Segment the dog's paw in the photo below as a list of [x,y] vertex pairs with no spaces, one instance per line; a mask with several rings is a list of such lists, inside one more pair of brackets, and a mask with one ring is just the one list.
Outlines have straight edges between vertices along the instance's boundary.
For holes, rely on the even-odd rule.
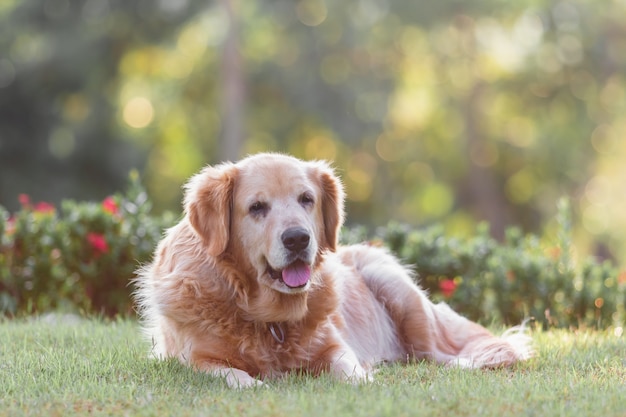
[[343,362],[341,363],[336,363],[331,369],[333,374],[341,380],[355,385],[373,382],[373,377],[371,373],[366,370],[360,365],[357,363],[353,363]]
[[449,367],[455,367],[465,369],[473,369],[479,367],[476,363],[470,359],[465,358],[457,357],[446,362],[445,365]]
[[355,385],[362,384],[370,383],[374,382],[374,379],[371,373],[361,368],[362,372],[357,373],[355,372],[352,376],[348,378],[348,381]]
[[346,348],[335,352],[334,360],[330,364],[330,371],[336,378],[354,384],[360,384],[372,382],[373,378],[370,373],[359,362],[355,354],[352,350]]
[[244,389],[263,386],[265,385],[263,381],[256,379],[252,377],[248,376],[247,378],[233,378],[227,377],[226,380],[227,384],[230,388],[237,389]]
[[262,381],[251,376],[249,374],[242,370],[234,368],[228,368],[226,369],[221,369],[215,372],[213,372],[220,376],[225,377],[226,382],[229,388],[238,389],[243,389],[255,387],[265,385]]

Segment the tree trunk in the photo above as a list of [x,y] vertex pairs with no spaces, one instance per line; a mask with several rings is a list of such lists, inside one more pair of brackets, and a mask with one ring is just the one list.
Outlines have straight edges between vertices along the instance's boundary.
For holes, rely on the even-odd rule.
[[228,18],[228,31],[223,46],[221,64],[219,105],[221,120],[221,130],[218,145],[218,156],[221,161],[229,160],[234,161],[241,157],[244,137],[244,116],[245,86],[243,72],[243,61],[239,49],[239,30],[236,12],[236,0],[220,0]]
[[479,80],[469,93],[463,109],[465,122],[466,150],[468,169],[468,175],[462,191],[462,195],[477,218],[489,222],[491,234],[496,239],[502,240],[509,220],[509,212],[507,203],[502,190],[496,180],[496,176],[490,167],[478,165],[471,156],[472,152],[481,152],[485,147],[483,136],[481,132],[480,120],[484,116],[480,109],[480,100],[484,86],[482,86]]

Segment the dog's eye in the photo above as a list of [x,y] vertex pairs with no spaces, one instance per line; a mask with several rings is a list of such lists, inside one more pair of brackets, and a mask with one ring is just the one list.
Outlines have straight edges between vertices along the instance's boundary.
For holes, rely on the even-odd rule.
[[305,206],[309,206],[314,204],[314,199],[312,195],[308,193],[305,193],[301,194],[298,200],[301,205]]
[[268,204],[260,201],[257,201],[250,205],[249,210],[250,214],[255,215],[261,215],[267,212],[268,208]]

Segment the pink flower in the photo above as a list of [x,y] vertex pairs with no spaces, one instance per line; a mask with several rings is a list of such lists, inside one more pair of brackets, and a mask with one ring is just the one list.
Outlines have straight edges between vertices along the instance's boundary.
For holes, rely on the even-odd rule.
[[18,195],[18,200],[24,210],[29,210],[34,208],[34,212],[45,214],[51,214],[56,211],[55,206],[47,202],[39,202],[33,207],[31,200],[29,195],[23,193]]
[[39,213],[47,214],[51,214],[55,212],[55,208],[52,204],[45,202],[40,202],[35,205],[35,211]]
[[109,196],[104,199],[102,203],[103,210],[113,215],[115,215],[119,214],[119,207],[117,203],[113,197]]
[[18,195],[18,200],[24,209],[25,208],[29,208],[31,204],[30,199],[30,198],[27,194],[23,194],[23,193]]
[[109,251],[109,247],[103,234],[95,233],[87,233],[87,240],[97,257],[108,252]]
[[445,297],[448,298],[452,296],[456,290],[457,286],[457,284],[451,279],[443,279],[439,284],[439,288]]

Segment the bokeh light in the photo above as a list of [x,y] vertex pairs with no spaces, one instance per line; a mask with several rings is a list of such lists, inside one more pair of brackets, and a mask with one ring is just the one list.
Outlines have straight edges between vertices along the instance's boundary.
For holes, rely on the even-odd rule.
[[[11,99],[1,137],[36,138],[48,157],[66,162],[87,158],[85,142],[100,140],[103,167],[112,165],[106,158],[144,168],[146,183],[158,209],[179,209],[180,183],[203,165],[262,151],[290,152],[302,158],[333,160],[347,187],[352,223],[379,224],[390,219],[417,225],[441,221],[449,229],[466,233],[481,220],[519,225],[525,231],[539,231],[552,223],[559,198],[566,197],[572,201],[575,235],[582,252],[626,260],[626,211],[626,140],[626,32],[619,16],[626,14],[626,2],[546,2],[402,2],[359,0],[345,4],[320,0],[298,0],[286,6],[270,1],[248,2],[131,1],[122,3],[87,1],[80,5],[67,0],[47,0],[31,11],[38,24],[19,21],[30,9],[16,0],[0,6],[0,12],[9,16],[5,53],[0,58],[0,95]],[[233,156],[223,154],[233,144],[223,142],[234,125],[242,131]],[[228,86],[238,93],[235,123],[229,123]],[[226,47],[239,58],[238,65],[226,65]],[[82,36],[68,36],[67,26]]]
[[124,105],[123,116],[124,121],[131,127],[139,129],[147,126],[152,122],[154,115],[154,110],[151,101],[144,97],[133,97]]

